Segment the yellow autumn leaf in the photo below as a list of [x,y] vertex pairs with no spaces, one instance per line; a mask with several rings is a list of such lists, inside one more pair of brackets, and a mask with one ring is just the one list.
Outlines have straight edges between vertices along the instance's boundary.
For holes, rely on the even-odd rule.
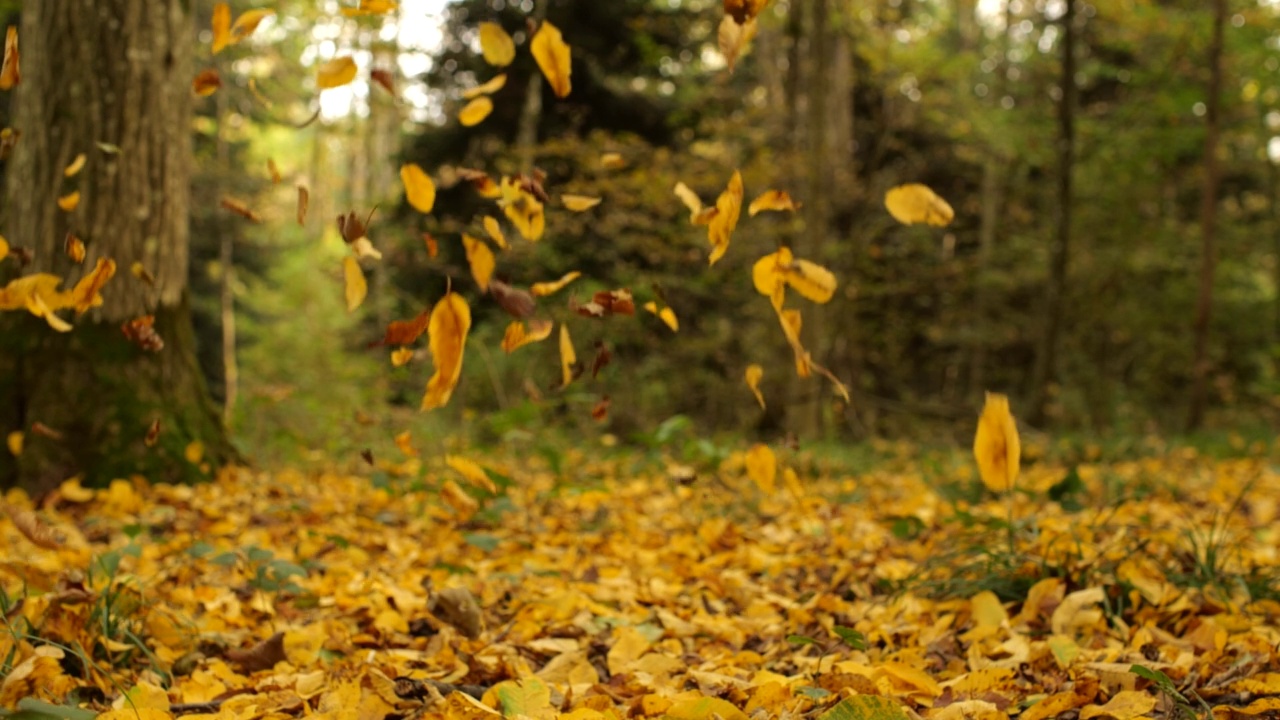
[[276,11],[269,9],[255,9],[244,12],[237,18],[230,31],[232,45],[237,43],[252,34],[266,17],[273,15]]
[[545,215],[542,202],[526,190],[522,189],[517,181],[504,177],[501,182],[499,203],[508,219],[526,240],[533,242],[540,240],[545,230]]
[[532,39],[530,49],[539,67],[559,99],[569,95],[571,90],[571,49],[565,42],[559,29],[549,22],[544,21]]
[[2,261],[8,256],[9,252],[9,245],[6,239],[0,236],[0,261]]
[[514,59],[516,49],[513,39],[499,24],[492,22],[481,22],[479,26],[479,36],[482,54],[486,62],[495,67],[504,67],[510,64]]
[[783,247],[776,252],[761,258],[753,267],[752,275],[755,288],[759,293],[774,298],[786,286],[793,288],[802,296],[814,302],[825,304],[831,300],[838,285],[835,276],[826,268],[806,260],[794,258],[789,248]]
[[208,97],[218,90],[221,86],[222,81],[217,71],[211,68],[200,71],[192,81],[192,89],[195,94],[200,97]]
[[352,312],[362,304],[367,295],[367,282],[357,259],[353,256],[348,256],[343,258],[343,269],[345,288],[345,299],[348,312]]
[[432,212],[436,196],[436,189],[432,180],[419,165],[411,162],[400,167],[400,174],[408,202],[416,209],[424,214]]
[[492,111],[494,106],[492,100],[486,96],[482,96],[474,99],[467,103],[458,114],[459,122],[464,126],[468,127],[477,125],[485,119]]
[[58,332],[68,332],[72,329],[71,325],[57,316],[52,308],[46,304],[45,299],[39,295],[31,295],[26,300],[26,309],[35,316],[45,319],[48,325],[54,330]]
[[64,303],[56,304],[53,309],[64,307],[73,307],[77,314],[82,314],[94,307],[100,306],[103,302],[100,292],[106,284],[115,274],[117,266],[114,260],[106,258],[100,258],[96,263],[94,269],[80,279],[67,296]]
[[1079,720],[1090,720],[1096,717],[1112,718],[1116,720],[1132,720],[1145,716],[1155,708],[1156,698],[1146,692],[1130,690],[1124,690],[1116,693],[1104,706],[1090,705],[1081,709],[1079,713]]
[[792,309],[783,309],[777,306],[777,313],[786,338],[794,353],[797,375],[802,378],[808,378],[811,374],[811,363],[809,354],[802,345],[800,335],[803,323],[800,311]]
[[360,0],[359,4],[357,8],[343,8],[342,13],[348,17],[354,17],[384,15],[389,13],[398,8],[398,3],[393,0]]
[[78,174],[83,168],[87,160],[87,155],[84,153],[79,153],[64,170],[64,177],[70,178]]
[[0,289],[0,310],[18,310],[26,308],[29,296],[38,295],[53,306],[66,307],[69,301],[69,295],[58,291],[58,287],[62,282],[62,278],[48,273],[37,273],[16,278]]
[[500,74],[478,86],[462,91],[461,97],[468,100],[486,95],[491,95],[504,87],[507,79],[506,74]]
[[776,455],[768,445],[758,443],[754,445],[747,451],[745,459],[746,468],[749,476],[763,494],[768,495],[774,493],[777,468]]
[[187,461],[192,464],[199,464],[204,456],[204,447],[202,442],[198,440],[193,440],[184,448],[184,456]]
[[987,392],[983,410],[979,420],[974,442],[974,452],[982,481],[992,492],[1005,492],[1012,489],[1019,473],[1020,459],[1020,442],[1015,420],[1011,414],[1007,395]]
[[717,44],[729,70],[732,73],[739,58],[745,55],[751,41],[756,35],[758,28],[757,21],[753,17],[740,24],[733,18],[727,15],[722,19],[717,32]]
[[954,212],[951,206],[931,189],[923,184],[914,183],[898,186],[888,191],[885,196],[884,203],[887,209],[894,218],[904,225],[923,224],[940,227],[948,225],[954,218]]
[[353,58],[347,54],[321,63],[317,69],[317,89],[324,90],[345,86],[353,81],[357,73],[357,66]]
[[466,458],[446,454],[445,462],[448,467],[461,475],[473,487],[484,490],[490,493],[497,493],[498,489],[492,480],[480,465]]
[[407,347],[401,347],[392,351],[391,356],[391,360],[393,367],[401,367],[409,363],[412,359],[414,355],[414,350]]
[[230,44],[231,12],[229,5],[225,2],[219,2],[214,5],[211,19],[212,37],[212,53],[216,55]]
[[479,239],[464,233],[462,238],[467,258],[473,277],[482,291],[487,291],[496,265],[495,256],[486,243]]
[[454,480],[447,480],[441,488],[441,498],[457,512],[459,522],[465,522],[479,510],[479,502],[466,493]]
[[574,380],[574,366],[577,362],[577,358],[567,325],[561,324],[559,343],[562,371],[562,388],[567,386]]
[[601,203],[601,198],[586,196],[567,194],[561,194],[561,201],[565,208],[573,212],[582,212],[592,208]]
[[763,377],[764,371],[762,367],[758,364],[751,364],[746,369],[744,378],[747,385],[757,400],[762,409],[766,409],[766,403],[763,395],[759,387],[759,385]]
[[417,457],[419,453],[412,443],[411,431],[406,430],[394,436],[394,443],[403,455],[407,457]]
[[75,210],[79,203],[81,197],[79,191],[75,191],[57,199],[57,205],[63,210],[69,212]]
[[690,220],[691,224],[703,210],[703,204],[698,195],[682,182],[677,182],[674,188],[673,192],[682,202],[690,212]]
[[606,169],[620,169],[625,168],[627,163],[621,154],[616,152],[607,152],[602,154],[600,159],[602,167]]
[[482,218],[482,223],[487,235],[502,249],[507,249],[508,245],[505,236],[497,219],[487,215]]
[[461,296],[450,290],[433,308],[428,327],[429,339],[429,349],[435,368],[435,373],[429,381],[421,406],[422,411],[442,407],[447,404],[461,376],[466,340],[471,324],[471,314],[469,306]]
[[741,23],[754,18],[769,4],[770,0],[723,0],[723,7],[726,15]]
[[774,190],[769,190],[756,197],[750,204],[748,210],[749,216],[753,217],[764,211],[786,211],[793,212],[800,208],[801,204],[793,201],[789,194],[784,191]]
[[548,296],[557,292],[575,280],[581,277],[582,273],[578,271],[573,271],[552,282],[544,282],[534,283],[531,287],[531,293],[535,296],[539,297]]
[[69,259],[78,264],[82,264],[86,256],[86,248],[82,240],[69,233],[64,242],[64,250]]
[[502,349],[508,354],[525,345],[541,341],[548,338],[554,326],[553,321],[536,318],[532,318],[528,322],[527,330],[524,322],[517,320],[510,323],[506,329],[502,342]]
[[727,252],[733,232],[739,219],[744,190],[740,172],[735,171],[730,180],[726,189],[717,199],[715,216],[708,223],[708,236],[712,249],[708,264],[713,265]]
[[6,436],[6,441],[9,452],[16,457],[21,455],[24,447],[24,440],[25,436],[22,431],[12,431]]
[[656,302],[651,301],[644,305],[645,309],[656,316],[670,328],[674,332],[678,332],[679,328],[679,321],[673,310],[669,306],[665,307],[659,308]]
[[21,78],[18,25],[10,25],[7,29],[3,57],[3,64],[0,68],[0,90],[9,90],[21,83]]

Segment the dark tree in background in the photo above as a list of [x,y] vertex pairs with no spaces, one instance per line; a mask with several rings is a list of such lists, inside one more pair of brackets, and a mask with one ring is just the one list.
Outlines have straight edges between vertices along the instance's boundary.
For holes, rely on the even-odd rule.
[[[76,321],[73,332],[57,334],[39,319],[11,314],[0,337],[0,396],[8,401],[0,411],[0,425],[28,429],[37,422],[57,431],[58,437],[27,431],[26,451],[0,468],[0,485],[42,488],[84,472],[88,483],[100,483],[139,472],[154,481],[183,481],[201,478],[234,454],[196,359],[187,288],[192,156],[191,122],[195,23],[187,0],[67,0],[25,4],[22,18],[23,82],[17,89],[11,123],[24,132],[6,168],[5,237],[34,251],[34,270],[55,273],[71,285],[100,258],[113,258],[119,270],[103,291],[104,304]],[[123,337],[121,323],[151,314],[165,347],[159,352],[146,352]],[[72,263],[61,250],[68,230],[85,240],[89,254],[82,266]],[[63,212],[55,200],[75,188],[83,197],[75,211]],[[66,180],[62,171],[79,152],[89,155],[84,171]],[[152,287],[129,272],[138,261],[156,278]],[[153,448],[145,445],[148,428],[158,419],[162,430]],[[195,441],[203,448],[201,462],[189,462],[184,451]]]

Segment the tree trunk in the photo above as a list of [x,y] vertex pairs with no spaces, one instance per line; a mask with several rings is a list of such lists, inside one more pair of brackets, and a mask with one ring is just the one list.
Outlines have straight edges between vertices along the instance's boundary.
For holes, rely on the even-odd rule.
[[[220,298],[221,352],[223,371],[224,399],[222,411],[224,422],[230,424],[238,395],[238,372],[234,293],[235,279],[234,248],[236,232],[230,227],[225,227],[220,241],[219,264],[221,275],[219,281]],[[216,159],[218,164],[218,176],[224,184],[232,175],[229,144],[226,138],[224,122],[228,114],[228,92],[218,92],[217,99]],[[229,69],[228,64],[223,62],[224,68]]]
[[1044,424],[1051,386],[1056,380],[1057,354],[1064,312],[1071,233],[1074,158],[1075,152],[1074,118],[1077,101],[1075,43],[1075,0],[1067,0],[1060,22],[1063,30],[1060,88],[1061,92],[1058,109],[1059,136],[1058,141],[1057,205],[1055,215],[1055,237],[1051,252],[1050,268],[1045,305],[1044,331],[1033,374],[1033,400],[1030,406],[1029,419],[1032,424]]
[[[73,331],[60,335],[34,316],[16,317],[0,338],[0,355],[14,358],[16,383],[2,391],[26,437],[26,449],[0,483],[41,491],[81,472],[92,485],[137,473],[153,481],[184,482],[203,478],[235,455],[197,363],[187,295],[192,95],[194,24],[184,0],[61,0],[26,4],[22,17],[23,83],[18,89],[13,125],[24,131],[7,171],[7,238],[35,250],[32,271],[53,272],[72,284],[101,258],[112,258],[120,269],[102,291],[105,304],[78,319]],[[165,347],[159,352],[145,352],[122,336],[121,323],[151,314]],[[74,265],[60,249],[66,232],[73,231],[88,244],[84,266]],[[56,198],[76,188],[82,195],[78,208],[68,214],[57,208]],[[65,179],[62,170],[81,151],[90,157],[82,173]],[[129,272],[136,261],[155,277],[154,287],[140,281]],[[149,426],[158,419],[161,429],[153,448],[145,447]],[[184,451],[194,441],[204,450],[193,463]],[[35,422],[56,430],[60,437],[30,431]],[[103,152],[95,143],[111,143],[119,152]]]
[[1207,398],[1209,368],[1208,349],[1212,308],[1212,299],[1216,261],[1216,227],[1218,190],[1220,175],[1217,152],[1220,130],[1220,100],[1222,84],[1222,62],[1227,4],[1227,0],[1213,0],[1214,17],[1213,34],[1208,57],[1210,76],[1207,90],[1206,113],[1206,132],[1203,153],[1204,178],[1201,191],[1200,220],[1202,236],[1202,258],[1196,314],[1194,322],[1193,375],[1187,424],[1187,430],[1194,430],[1202,426]]

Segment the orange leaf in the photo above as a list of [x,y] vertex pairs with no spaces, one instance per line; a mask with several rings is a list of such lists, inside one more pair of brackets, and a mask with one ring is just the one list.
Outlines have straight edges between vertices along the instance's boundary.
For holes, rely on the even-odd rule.
[[412,319],[403,321],[392,321],[386,328],[383,339],[372,344],[371,346],[384,345],[398,345],[403,346],[412,344],[427,330],[430,320],[431,310],[424,310]]
[[592,409],[591,414],[592,418],[598,422],[606,422],[608,415],[608,411],[611,404],[611,400],[609,396],[603,396]]
[[67,212],[73,211],[78,205],[80,201],[80,195],[79,191],[75,191],[67,195],[59,197],[57,200],[58,207]]
[[218,73],[215,69],[209,68],[200,72],[193,81],[192,86],[193,92],[200,97],[206,97],[212,95],[222,84]]
[[28,540],[38,547],[51,550],[60,548],[66,541],[64,536],[41,521],[32,511],[18,509],[6,504],[5,509],[13,524]]
[[322,63],[317,69],[317,87],[321,90],[330,89],[347,85],[353,81],[357,72],[357,67],[353,58],[347,54]]
[[430,233],[424,232],[422,234],[423,239],[429,258],[436,258],[438,254],[438,244],[435,238]]
[[9,26],[7,29],[4,49],[3,64],[0,68],[0,90],[8,90],[21,83],[20,58],[17,26]]
[[279,184],[282,178],[278,167],[273,158],[268,158],[267,160],[268,172],[272,180],[273,184]]
[[370,77],[373,81],[385,89],[389,93],[395,95],[394,77],[391,71],[379,68],[371,70]]
[[225,2],[219,2],[214,5],[211,21],[212,33],[212,53],[216,55],[231,43],[230,33],[231,27],[231,11],[229,5]]
[[770,0],[723,0],[724,12],[738,22],[743,23],[758,16],[761,11],[769,4]]
[[571,90],[571,49],[564,41],[561,32],[549,22],[544,21],[531,41],[530,49],[538,65],[558,98],[563,98],[569,95]]
[[548,296],[557,292],[575,280],[581,277],[582,273],[578,271],[573,271],[568,273],[556,281],[550,282],[534,283],[531,288],[532,295],[540,297]]
[[491,22],[482,22],[479,26],[479,36],[482,54],[486,62],[496,67],[503,67],[508,65],[514,60],[515,52],[515,45],[513,39],[499,24]]
[[252,222],[259,223],[263,222],[261,216],[251,209],[244,203],[233,198],[223,197],[220,202],[221,207]]
[[520,182],[503,177],[500,187],[501,198],[498,203],[503,207],[505,215],[525,239],[534,242],[540,240],[545,230],[545,217],[543,205],[533,194],[521,187]]
[[494,106],[492,101],[489,97],[481,96],[470,101],[459,113],[458,117],[461,124],[468,127],[477,125],[485,119],[492,111]]
[[488,245],[481,240],[464,233],[462,239],[473,277],[482,291],[487,291],[496,263],[494,255]]
[[460,378],[464,356],[466,339],[471,325],[471,311],[464,298],[450,291],[437,303],[432,312],[428,330],[430,338],[429,348],[436,370],[429,382],[421,406],[422,411],[446,406]]
[[74,308],[78,314],[82,314],[91,308],[101,305],[103,301],[100,292],[105,285],[115,274],[117,267],[115,261],[107,258],[100,258],[92,271],[78,282],[71,291],[70,298],[70,306]]
[[164,341],[154,328],[154,315],[144,315],[122,323],[121,330],[125,337],[143,350],[151,352],[160,352],[164,346]]
[[87,160],[87,155],[84,153],[79,153],[64,170],[64,177],[73,177],[79,173],[83,168]]
[[527,330],[524,322],[518,320],[511,323],[506,329],[502,342],[502,349],[509,354],[519,348],[532,343],[539,342],[548,338],[554,326],[553,321],[534,318],[529,320]]
[[86,249],[83,241],[70,232],[68,232],[64,240],[64,249],[67,256],[75,263],[80,264],[84,261],[86,254]]

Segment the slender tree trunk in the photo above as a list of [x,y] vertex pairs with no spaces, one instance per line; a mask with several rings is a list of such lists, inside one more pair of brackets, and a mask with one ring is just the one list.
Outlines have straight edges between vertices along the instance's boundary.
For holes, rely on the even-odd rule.
[[1207,399],[1209,367],[1208,351],[1217,250],[1216,225],[1220,169],[1217,154],[1220,130],[1220,102],[1223,79],[1222,61],[1227,10],[1227,0],[1213,0],[1214,17],[1212,38],[1208,58],[1210,76],[1207,89],[1206,130],[1203,154],[1204,177],[1201,194],[1200,221],[1202,236],[1202,258],[1196,314],[1193,327],[1194,337],[1192,379],[1187,429],[1194,430],[1202,426]]
[[1067,0],[1064,13],[1060,20],[1063,30],[1060,86],[1061,94],[1058,109],[1059,136],[1057,143],[1058,163],[1055,222],[1055,237],[1051,252],[1050,267],[1045,304],[1044,331],[1033,374],[1033,400],[1029,409],[1029,419],[1032,424],[1044,424],[1051,386],[1056,380],[1058,347],[1065,306],[1071,233],[1073,191],[1072,182],[1075,153],[1075,108],[1077,103],[1075,46],[1076,42],[1075,20],[1076,14],[1076,0]]
[[[518,124],[516,147],[521,171],[528,173],[533,170],[538,134],[538,128],[542,113],[543,101],[543,81],[540,73],[535,70],[530,75],[527,83],[525,97]],[[535,0],[535,6],[531,16],[539,24],[547,18],[549,0]]]
[[[103,305],[76,319],[71,333],[57,333],[35,317],[19,317],[0,337],[0,356],[16,357],[18,428],[27,430],[25,450],[0,485],[20,485],[39,492],[81,472],[94,485],[137,473],[154,481],[193,481],[236,457],[196,360],[187,292],[190,185],[194,24],[186,0],[60,0],[25,4],[22,17],[23,83],[18,87],[13,125],[24,131],[7,168],[7,238],[34,250],[34,271],[55,273],[72,284],[104,257],[116,261],[118,273],[102,290]],[[145,352],[122,336],[121,323],[151,314],[165,347],[159,352]],[[74,265],[60,249],[66,232],[73,231],[88,244],[84,266]],[[82,173],[64,179],[62,169],[81,151],[90,157]],[[73,212],[60,211],[56,198],[78,188],[82,199]],[[154,286],[138,281],[128,270],[137,261],[155,276]],[[158,419],[161,430],[154,447],[145,446],[149,426]],[[183,455],[192,442],[200,442],[201,458],[193,463]],[[61,433],[57,436],[29,431],[36,421]],[[120,152],[102,152],[96,143],[112,143]]]
[[[235,230],[225,226],[220,242],[219,265],[221,271],[220,284],[220,315],[224,392],[223,415],[224,423],[230,423],[238,396],[238,368],[236,346],[236,331],[234,295],[235,272],[234,257]],[[224,131],[224,122],[227,116],[228,92],[218,92],[217,96],[217,123],[215,149],[218,166],[218,176],[224,183],[232,174],[230,163],[230,149]]]

